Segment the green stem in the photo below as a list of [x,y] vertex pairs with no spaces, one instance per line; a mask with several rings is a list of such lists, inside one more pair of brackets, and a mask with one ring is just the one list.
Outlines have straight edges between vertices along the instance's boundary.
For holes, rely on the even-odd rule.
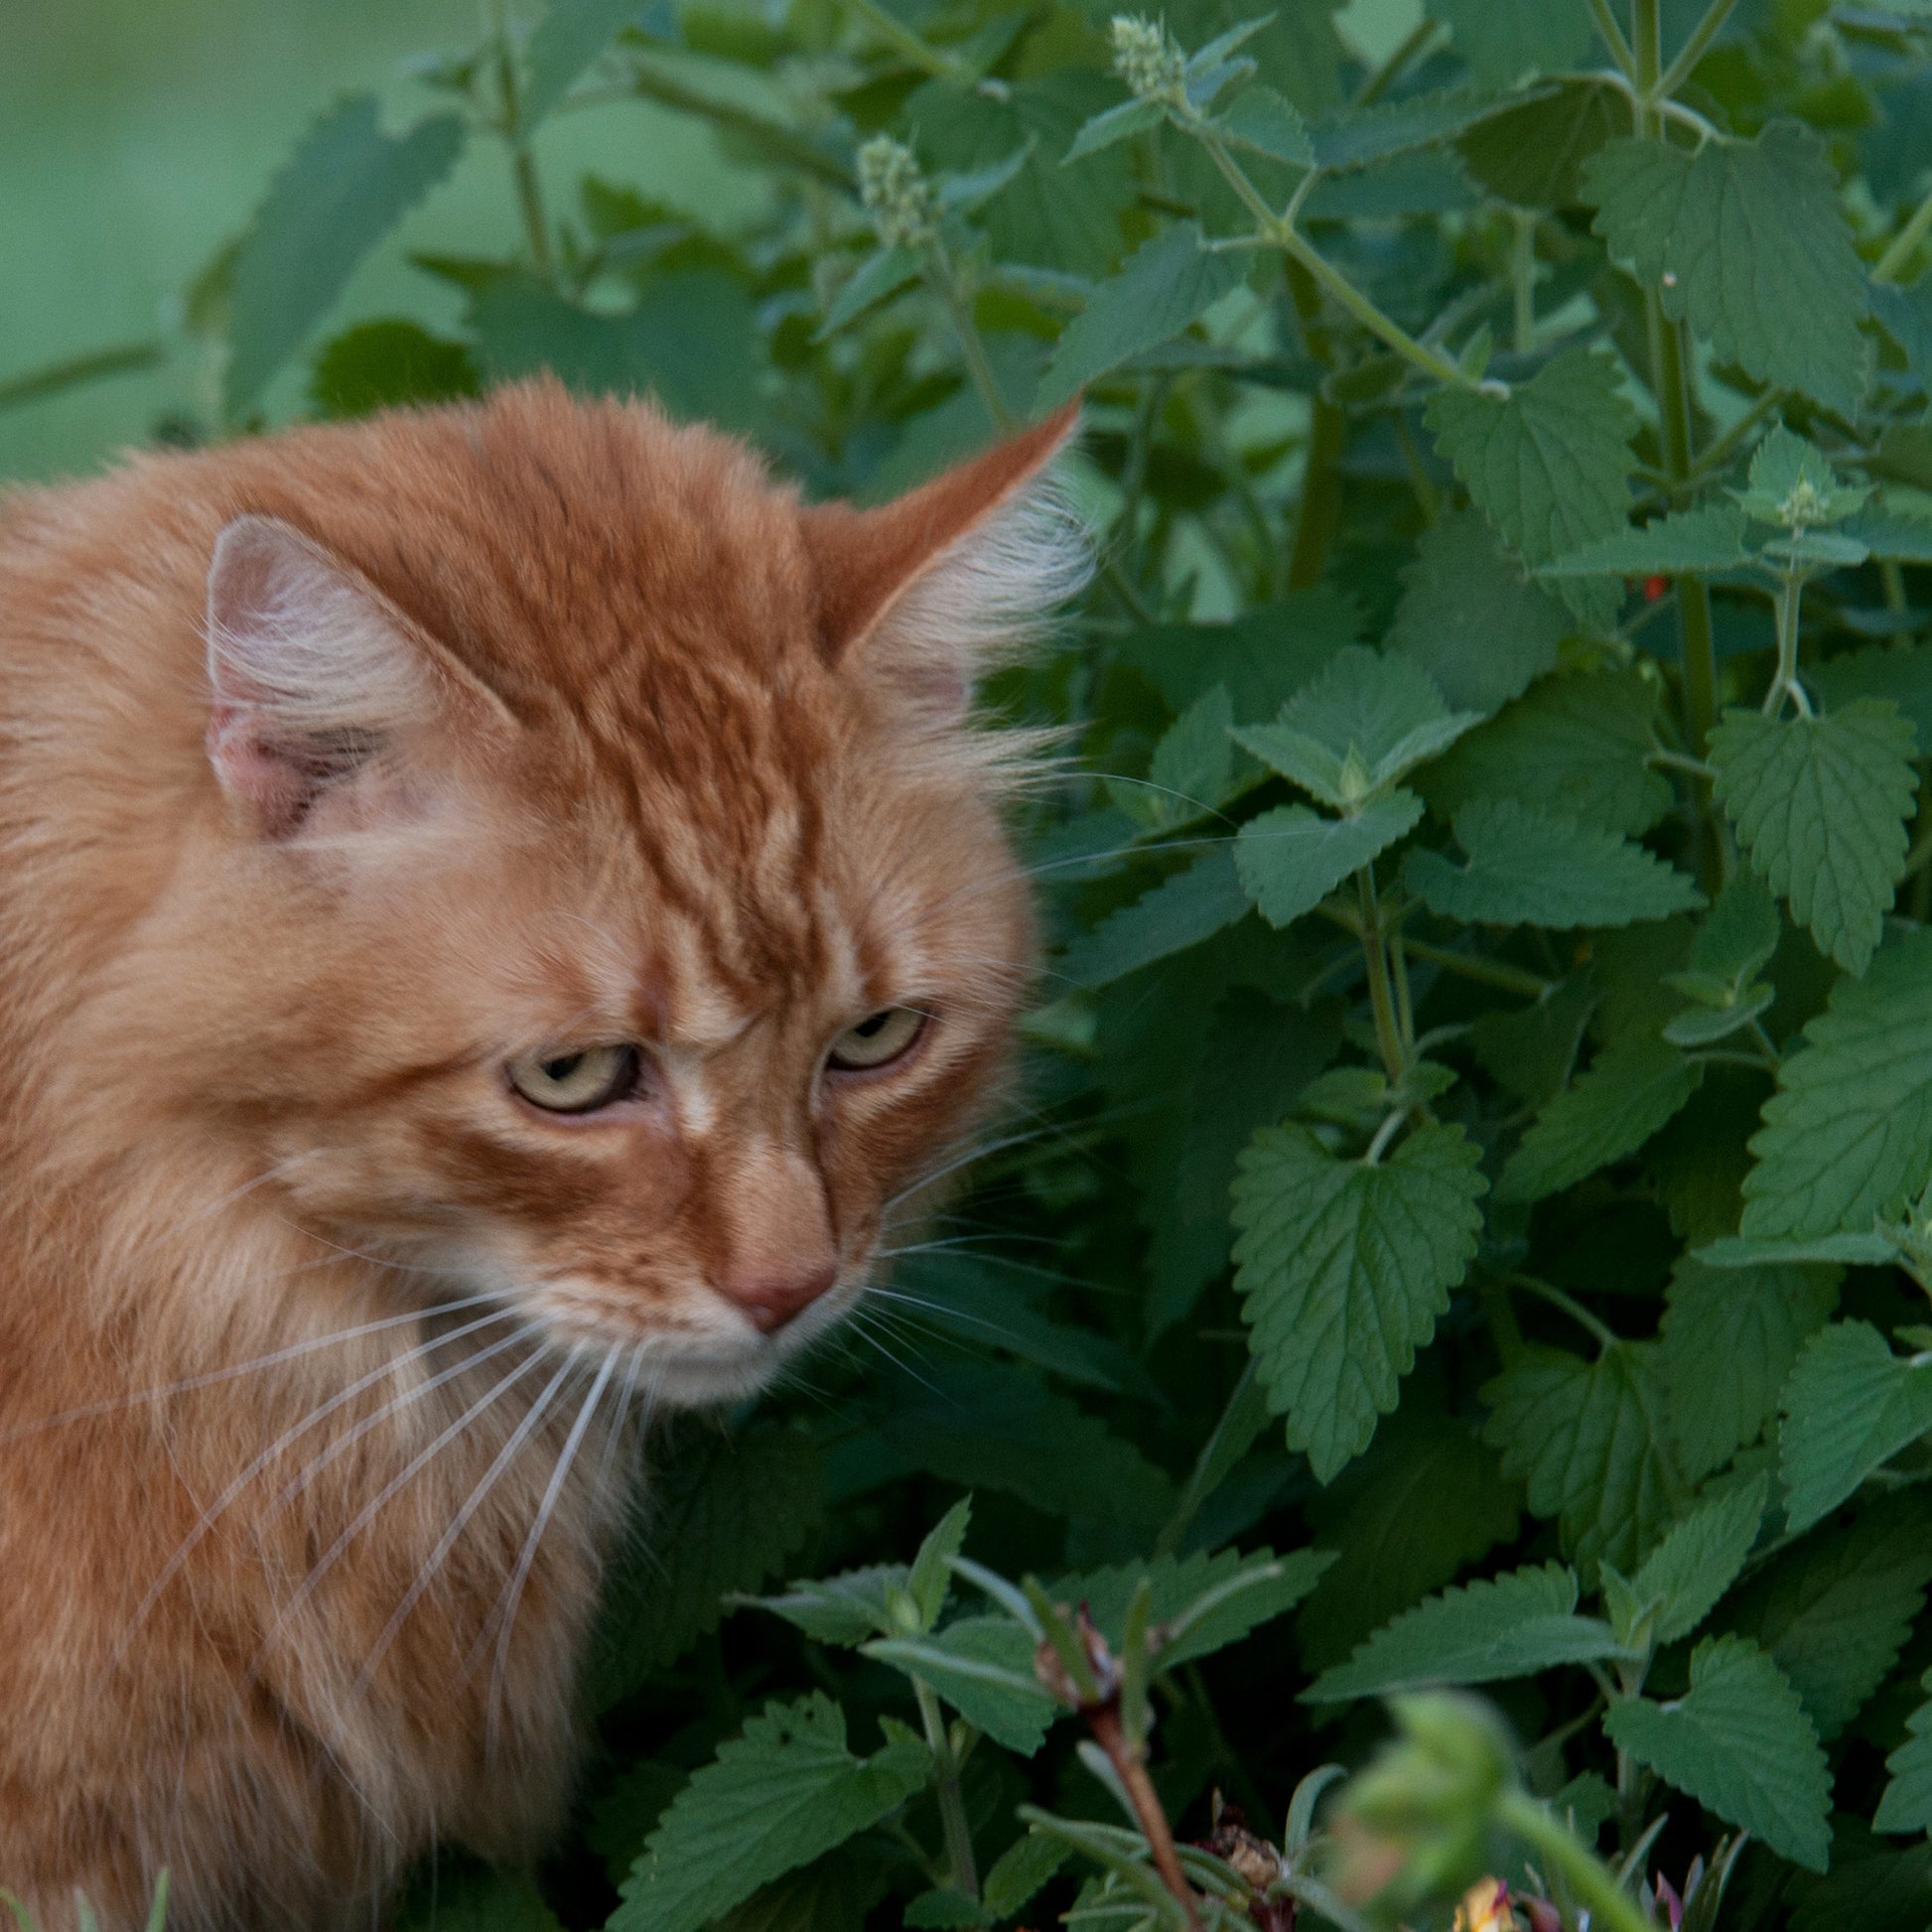
[[1546,997],[1553,988],[1553,982],[1504,962],[1463,954],[1410,938],[1404,941],[1407,951],[1417,958],[1473,981],[1536,1000]]
[[1396,1016],[1371,868],[1364,867],[1356,875],[1361,924],[1360,938],[1366,963],[1377,1041],[1391,1086],[1400,1086],[1406,1075],[1406,1057]]
[[[633,57],[627,92],[697,117],[740,136],[785,166],[850,196],[855,190],[851,173],[802,134],[737,105],[710,97],[649,64],[647,59]],[[563,108],[591,104],[591,95],[572,96]]]
[[1736,451],[1766,417],[1781,405],[1785,391],[1767,387],[1733,423],[1708,446],[1682,483],[1682,489],[1688,489],[1725,468]]
[[1781,580],[1776,605],[1776,624],[1778,659],[1775,677],[1762,705],[1763,715],[1777,716],[1787,695],[1794,696],[1803,711],[1810,711],[1797,682],[1801,598],[1805,576],[1799,565],[1794,562],[1787,564]]
[[1638,134],[1655,138],[1659,132],[1658,103],[1658,83],[1661,76],[1661,25],[1659,0],[1630,0],[1631,31],[1629,49],[1635,64],[1630,77],[1640,94]]
[[1565,1292],[1532,1276],[1512,1275],[1506,1278],[1509,1285],[1533,1294],[1555,1306],[1587,1330],[1602,1348],[1607,1349],[1617,1346],[1619,1339],[1608,1326]]
[[1653,93],[1659,100],[1673,95],[1689,76],[1737,4],[1737,0],[1712,0],[1706,12],[1668,68],[1654,83]]
[[1536,1800],[1520,1791],[1508,1791],[1496,1801],[1497,1821],[1537,1851],[1567,1880],[1581,1901],[1590,1909],[1593,1922],[1607,1932],[1654,1932],[1638,1903],[1618,1887],[1605,1866]]
[[1415,1039],[1413,1004],[1406,964],[1404,938],[1399,921],[1389,933],[1388,946],[1392,978],[1396,997],[1397,1020],[1406,1065],[1414,1053]]
[[1014,428],[1016,420],[1002,391],[944,242],[933,239],[926,278],[947,313],[969,373],[998,429],[1004,433]]
[[1606,0],[1587,0],[1592,20],[1614,63],[1628,78],[1635,80],[1636,67],[1632,51]]
[[936,1695],[924,1682],[914,1676],[912,1681],[934,1766],[934,1792],[947,1848],[953,1886],[977,1899],[979,1887],[971,1834],[960,1783],[959,1766]]
[[1518,354],[1529,354],[1534,346],[1535,323],[1534,288],[1536,263],[1535,244],[1537,217],[1535,210],[1518,208],[1511,210],[1514,228],[1511,258],[1513,306],[1513,346]]
[[499,130],[509,150],[516,197],[534,268],[545,281],[554,280],[554,264],[540,185],[522,121],[519,87],[503,0],[495,0],[492,12],[494,26],[496,69],[500,100]]
[[973,78],[962,63],[934,49],[876,0],[851,0],[854,11],[870,25],[877,35],[911,65],[936,78]]
[[1882,284],[1896,281],[1932,228],[1932,190],[1928,192],[1871,270],[1871,281]]
[[1355,107],[1367,106],[1379,99],[1422,52],[1433,43],[1441,28],[1439,21],[1426,18],[1418,22],[1366,79],[1352,102]]
[[1344,410],[1317,392],[1312,399],[1302,494],[1289,561],[1287,587],[1290,591],[1312,588],[1322,577],[1327,549],[1337,522],[1340,505],[1340,475],[1338,465],[1346,445],[1347,425]]

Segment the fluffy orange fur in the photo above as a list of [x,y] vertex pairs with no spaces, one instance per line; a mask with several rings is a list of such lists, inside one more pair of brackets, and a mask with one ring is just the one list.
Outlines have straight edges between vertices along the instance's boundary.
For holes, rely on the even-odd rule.
[[[583,404],[542,383],[485,402],[138,461],[98,483],[11,498],[0,521],[0,1874],[55,1932],[82,1887],[111,1929],[140,1923],[157,1868],[173,1867],[176,1931],[362,1923],[406,1863],[438,1840],[518,1859],[555,1824],[577,1745],[572,1689],[639,1411],[750,1392],[862,1295],[883,1241],[982,1115],[998,1078],[1030,948],[1026,893],[999,825],[1012,746],[967,716],[980,659],[1071,586],[1079,553],[1041,481],[1070,424],[1057,418],[880,510],[803,506],[738,444],[636,405]],[[516,1069],[634,1048],[634,1080],[583,1114],[525,1099]],[[912,1044],[876,1068],[827,1060],[845,1029],[903,1008]]]

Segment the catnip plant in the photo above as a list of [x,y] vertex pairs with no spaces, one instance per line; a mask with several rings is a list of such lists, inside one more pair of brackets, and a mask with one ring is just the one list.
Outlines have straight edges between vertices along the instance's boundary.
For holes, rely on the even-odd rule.
[[[1243,16],[1220,0],[1115,15],[1077,0],[556,0],[414,66],[394,104],[344,99],[300,138],[245,230],[190,281],[177,333],[0,386],[0,405],[163,355],[185,373],[177,437],[457,397],[542,370],[739,430],[808,492],[879,498],[1079,393],[1087,425],[1073,477],[1101,562],[1085,604],[988,698],[1063,740],[1023,827],[1048,933],[1021,1096],[952,1211],[897,1259],[849,1339],[757,1410],[662,1433],[648,1501],[613,1578],[589,1700],[601,1745],[567,1840],[534,1875],[443,1864],[423,1876],[408,1923],[663,1932],[1070,1925],[1091,1932],[1396,1926],[1921,1932],[1932,1914],[1932,825],[1923,806],[1932,729],[1932,14],[1917,0],[1436,0],[1372,49],[1322,0]],[[692,116],[762,193],[741,225],[646,198],[610,165],[569,180],[545,160],[552,122],[612,102]],[[436,306],[342,327],[333,314],[354,267],[477,146],[491,150],[518,239],[502,256],[411,255]]]

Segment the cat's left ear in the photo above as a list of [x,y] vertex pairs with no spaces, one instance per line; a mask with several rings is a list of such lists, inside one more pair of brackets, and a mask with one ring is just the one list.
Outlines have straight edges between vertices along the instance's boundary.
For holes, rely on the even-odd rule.
[[812,505],[801,516],[818,583],[821,632],[828,654],[895,687],[928,723],[956,723],[965,713],[973,683],[1003,645],[1011,644],[1084,584],[1092,564],[1085,533],[1053,482],[1049,469],[1077,428],[1077,402],[884,506],[862,510],[843,504]]
[[321,826],[345,830],[395,810],[434,759],[438,732],[514,731],[514,721],[496,698],[359,574],[296,529],[272,517],[245,514],[224,526],[215,542],[207,580],[207,634],[210,709],[207,740],[209,760],[225,792],[249,809],[267,837],[281,839]]

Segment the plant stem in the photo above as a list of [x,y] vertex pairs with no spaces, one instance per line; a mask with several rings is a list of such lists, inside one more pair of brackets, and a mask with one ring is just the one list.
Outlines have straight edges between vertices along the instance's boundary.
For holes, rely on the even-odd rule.
[[1652,90],[1659,100],[1674,94],[1692,72],[1706,50],[1721,30],[1736,5],[1737,0],[1712,0],[1704,15],[1666,70],[1659,76]]
[[1514,1274],[1506,1278],[1509,1285],[1533,1294],[1555,1306],[1587,1330],[1603,1349],[1618,1346],[1618,1338],[1608,1326],[1565,1292],[1532,1276]]
[[1200,1932],[1199,1899],[1180,1868],[1168,1819],[1139,1753],[1127,1743],[1116,1708],[1103,1704],[1083,1712],[1093,1736],[1107,1755],[1128,1794],[1155,1864],[1167,1888],[1183,1909],[1190,1932]]
[[1406,1059],[1396,1016],[1371,868],[1364,868],[1356,873],[1358,898],[1361,920],[1360,938],[1365,958],[1377,1040],[1390,1084],[1399,1087],[1406,1075]]
[[951,1869],[951,1881],[956,1888],[975,1898],[980,1894],[970,1827],[965,1810],[958,1763],[936,1695],[923,1681],[915,1677],[912,1681],[934,1766],[934,1792],[945,1838]]
[[1514,229],[1511,256],[1513,307],[1513,346],[1519,354],[1529,354],[1534,346],[1535,323],[1534,288],[1536,263],[1535,242],[1537,216],[1535,210],[1518,208],[1511,210]]
[[1656,109],[1661,69],[1661,25],[1659,0],[1630,0],[1631,31],[1628,49],[1635,63],[1630,77],[1640,94],[1638,134],[1655,138],[1659,131],[1659,121]]
[[1736,451],[1762,421],[1782,404],[1784,391],[1767,387],[1749,406],[1738,419],[1708,446],[1681,483],[1681,488],[1692,486],[1725,468]]
[[500,109],[498,129],[508,146],[517,201],[534,268],[545,281],[554,281],[554,264],[540,185],[522,121],[520,95],[504,1],[496,0],[492,10]]
[[1555,983],[1507,963],[1459,953],[1407,937],[1404,942],[1407,951],[1415,957],[1471,980],[1532,999],[1540,999],[1548,995]]
[[1338,517],[1340,490],[1339,460],[1345,448],[1347,427],[1344,411],[1317,392],[1311,401],[1310,427],[1301,500],[1288,564],[1287,587],[1291,591],[1314,587],[1321,579],[1327,550]]
[[1606,0],[1587,0],[1592,20],[1614,63],[1628,78],[1635,80],[1636,66],[1631,49]]
[[1925,197],[1913,211],[1871,271],[1871,281],[1882,284],[1895,281],[1932,228],[1932,190]]
[[1435,39],[1442,27],[1439,21],[1426,18],[1418,22],[1365,80],[1352,103],[1355,107],[1367,106],[1380,98],[1409,66]]
[[1654,1932],[1640,1906],[1616,1885],[1604,1865],[1538,1802],[1522,1791],[1509,1791],[1496,1801],[1497,1821],[1531,1846],[1566,1878],[1604,1932]]
[[1015,427],[1015,417],[1004,396],[960,284],[958,275],[942,240],[933,239],[927,266],[927,281],[947,313],[969,374],[998,429],[1003,433]]
[[1389,932],[1388,950],[1396,1002],[1397,1022],[1406,1064],[1413,1054],[1415,1046],[1414,1013],[1405,956],[1405,944],[1399,920]]
[[1775,717],[1781,710],[1786,695],[1792,696],[1803,714],[1809,715],[1810,707],[1797,681],[1801,598],[1805,576],[1800,566],[1793,561],[1787,565],[1781,580],[1776,605],[1776,623],[1778,659],[1775,677],[1762,705],[1763,715]]

